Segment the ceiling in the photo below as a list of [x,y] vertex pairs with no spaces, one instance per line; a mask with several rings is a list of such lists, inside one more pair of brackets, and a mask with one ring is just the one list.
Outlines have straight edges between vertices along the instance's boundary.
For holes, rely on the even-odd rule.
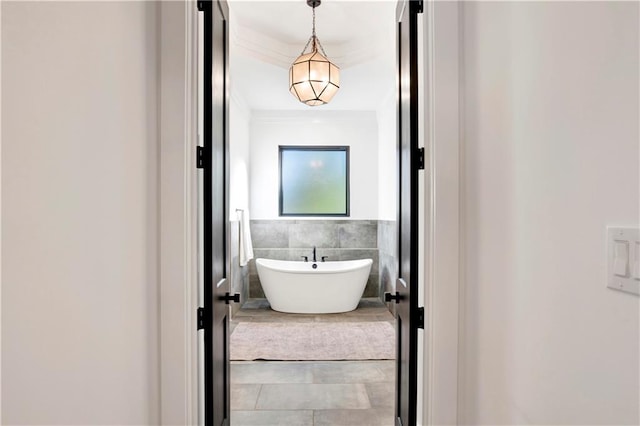
[[374,110],[395,91],[395,1],[366,1],[324,0],[316,10],[316,33],[330,60],[341,68],[341,89],[329,104],[317,107],[309,107],[296,100],[288,91],[288,70],[294,59],[299,56],[311,35],[312,21],[312,11],[305,0],[258,1],[230,0],[230,50],[231,90],[241,97],[252,110],[307,110],[314,108],[325,110]]

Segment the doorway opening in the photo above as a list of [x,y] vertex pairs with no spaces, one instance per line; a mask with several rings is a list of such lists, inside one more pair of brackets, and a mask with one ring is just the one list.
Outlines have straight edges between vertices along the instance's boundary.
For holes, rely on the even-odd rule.
[[[352,423],[416,424],[417,331],[420,319],[417,306],[417,178],[419,153],[417,146],[417,18],[422,2],[404,1],[371,3],[363,15],[361,3],[333,2],[335,21],[324,39],[325,49],[339,52],[332,59],[343,67],[341,92],[322,110],[298,104],[278,82],[277,76],[287,73],[291,40],[304,31],[287,29],[277,18],[285,16],[294,24],[305,21],[294,17],[294,2],[234,2],[204,2],[204,166],[204,364],[205,424],[233,424],[233,411],[310,411],[312,422],[326,413],[328,423],[339,424],[354,415]],[[348,205],[337,214],[297,214],[294,219],[283,214],[282,158],[277,157],[283,146],[325,147],[340,146],[348,151]],[[293,326],[305,329],[304,336],[339,325],[359,329],[370,323],[395,328],[395,333],[386,338],[397,353],[381,356],[368,353],[351,358],[347,355],[314,355],[309,359],[302,355],[256,355],[246,360],[235,351],[233,335],[252,325],[276,324],[281,330],[272,335],[280,338]],[[258,261],[309,264],[323,274],[330,265],[365,261],[367,269],[357,301],[351,309],[292,309],[279,307]],[[238,400],[234,408],[232,386],[235,377],[231,365],[267,366],[287,362],[306,362],[311,378],[321,383],[250,383],[233,389]],[[340,300],[343,295],[320,287],[299,293],[320,300],[328,293]],[[368,32],[361,29],[371,24],[374,9],[387,13]],[[373,371],[379,373],[382,382],[366,390]],[[263,331],[247,341],[262,350],[266,345],[255,345],[268,332]],[[375,332],[364,337],[353,352],[380,335]],[[388,418],[374,411],[377,404],[388,410]],[[359,375],[360,382],[345,383],[349,375]],[[340,379],[337,383],[322,383],[327,376]],[[273,393],[268,390],[275,385],[286,386]],[[285,401],[268,397],[284,393]],[[353,336],[333,349],[343,349]],[[391,392],[380,397],[381,386]],[[234,55],[234,47],[248,55]],[[241,410],[244,403],[257,410]],[[350,267],[339,266],[338,271],[351,271]],[[343,405],[354,398],[354,406]],[[292,343],[294,337],[279,345]],[[314,346],[308,342],[302,349]],[[254,364],[232,364],[236,361]]]
[[[375,2],[366,7],[350,2],[326,2],[316,9],[316,31],[329,58],[341,68],[341,88],[329,104],[309,108],[290,94],[287,85],[289,67],[304,45],[311,32],[311,11],[305,2],[230,2],[230,124],[229,251],[231,292],[240,294],[240,303],[232,305],[230,318],[231,392],[231,425],[285,422],[291,424],[342,424],[393,425],[395,402],[395,323],[392,304],[384,302],[384,292],[394,292],[397,269],[396,201],[397,197],[396,138],[396,89],[395,2]],[[354,310],[343,313],[284,313],[273,310],[255,259],[270,259],[312,264],[314,253],[321,267],[323,256],[326,264],[369,258],[373,262]],[[292,216],[282,215],[281,151],[288,147],[348,147],[348,204],[336,218],[302,206],[304,214]],[[248,221],[253,259],[244,259],[247,242],[242,240],[241,221]],[[325,285],[305,291],[320,302],[335,278],[327,276]],[[359,338],[363,345],[345,351],[345,346]],[[384,335],[388,342],[363,347]],[[316,192],[303,203],[321,198]],[[346,297],[344,289],[332,297]]]

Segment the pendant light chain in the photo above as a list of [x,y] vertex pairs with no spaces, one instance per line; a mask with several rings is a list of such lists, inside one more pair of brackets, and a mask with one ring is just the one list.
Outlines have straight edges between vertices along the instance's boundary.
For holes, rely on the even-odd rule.
[[316,21],[315,8],[316,8],[315,4],[312,8],[312,12],[313,18],[312,27],[313,49],[315,51],[319,49],[324,56],[326,57],[327,55],[324,49],[316,35]]
[[304,55],[311,43],[312,49],[311,47],[311,52],[319,50],[326,57],[327,55],[324,49],[316,35],[316,19],[315,10],[316,6],[312,6],[312,34],[311,36],[305,45],[300,55]]
[[316,43],[317,43],[316,30],[316,19],[315,10],[316,6],[314,5],[312,8],[312,17],[313,15],[312,24],[312,36],[313,44],[312,49],[313,51],[317,50]]

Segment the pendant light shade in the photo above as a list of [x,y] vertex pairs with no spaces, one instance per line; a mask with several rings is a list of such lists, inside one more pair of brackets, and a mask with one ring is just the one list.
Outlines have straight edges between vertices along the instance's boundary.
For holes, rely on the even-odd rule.
[[[313,24],[312,35],[301,54],[293,63],[289,72],[289,90],[299,101],[311,106],[323,105],[329,102],[337,92],[340,86],[339,68],[328,59],[315,33],[315,8],[320,4],[320,0],[307,0],[307,4],[313,8]],[[307,52],[308,46],[311,46],[311,50]]]

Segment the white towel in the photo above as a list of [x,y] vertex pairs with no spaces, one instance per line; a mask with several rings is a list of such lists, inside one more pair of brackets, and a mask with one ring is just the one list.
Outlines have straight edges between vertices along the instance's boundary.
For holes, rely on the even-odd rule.
[[240,266],[244,266],[254,257],[250,231],[249,211],[245,209],[246,210],[238,210],[239,218],[239,260]]

